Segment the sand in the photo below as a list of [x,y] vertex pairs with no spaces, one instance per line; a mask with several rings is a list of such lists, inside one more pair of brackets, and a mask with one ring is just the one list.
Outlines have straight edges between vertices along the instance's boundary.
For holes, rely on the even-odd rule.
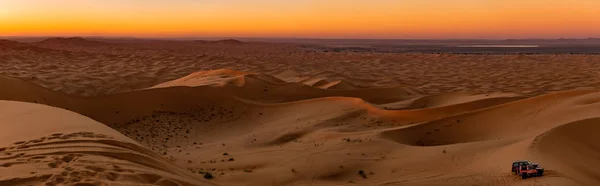
[[0,185],[107,185],[114,181],[120,184],[189,185],[212,185],[210,181],[198,178],[192,174],[172,165],[168,160],[149,150],[133,140],[106,126],[91,119],[63,109],[36,104],[10,101],[0,101],[0,112],[2,112],[2,142],[0,146],[1,154]]
[[[227,41],[215,42],[191,42],[109,43],[76,38],[59,38],[35,43],[0,42],[1,86],[0,117],[0,185],[350,185],[599,185],[600,144],[595,134],[600,128],[600,93],[597,89],[598,55],[476,55],[398,54],[307,52],[292,45]],[[546,169],[546,176],[523,179],[508,170],[512,161],[522,159],[538,162]]]

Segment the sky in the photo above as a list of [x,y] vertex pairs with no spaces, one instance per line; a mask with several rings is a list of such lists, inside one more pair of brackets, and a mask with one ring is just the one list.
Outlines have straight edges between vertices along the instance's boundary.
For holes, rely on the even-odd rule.
[[0,36],[121,36],[144,37],[261,37],[284,38],[338,38],[421,39],[479,38],[493,39],[520,38],[579,38],[600,37],[600,0],[0,0]]

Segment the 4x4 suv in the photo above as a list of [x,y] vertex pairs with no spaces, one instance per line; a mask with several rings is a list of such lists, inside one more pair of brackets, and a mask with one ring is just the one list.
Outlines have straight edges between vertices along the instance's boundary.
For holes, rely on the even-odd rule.
[[517,169],[516,174],[522,177],[522,179],[525,179],[529,177],[539,176],[543,176],[544,168],[540,167],[539,164],[535,163],[529,163],[531,164],[523,165]]
[[513,161],[511,168],[511,172],[516,172],[514,173],[518,174],[517,172],[520,167],[524,165],[529,165],[530,163],[529,161],[525,160],[516,160],[518,161]]

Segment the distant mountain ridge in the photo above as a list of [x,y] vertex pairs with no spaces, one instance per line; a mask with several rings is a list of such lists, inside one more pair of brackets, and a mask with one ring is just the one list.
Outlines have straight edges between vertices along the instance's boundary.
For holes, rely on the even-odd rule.
[[63,38],[65,37],[54,37],[56,38],[51,38],[38,42],[35,43],[38,44],[45,44],[62,45],[66,45],[85,46],[98,46],[106,44],[108,44],[103,42],[91,40],[80,37],[69,37]]
[[247,43],[239,40],[233,39],[226,39],[224,40],[207,41],[205,40],[194,40],[195,43],[212,44],[243,44]]
[[526,39],[331,39],[309,38],[246,38],[242,37],[220,38],[187,37],[175,38],[147,38],[125,37],[105,37],[95,36],[93,37],[0,37],[0,39],[10,40],[22,42],[51,42],[88,43],[107,42],[111,43],[115,42],[130,41],[192,41],[198,43],[242,44],[249,42],[265,42],[286,43],[309,44],[319,43],[320,44],[372,44],[395,45],[420,45],[453,44],[541,44],[596,44],[600,45],[600,38],[568,38],[546,39],[538,39],[534,38]]

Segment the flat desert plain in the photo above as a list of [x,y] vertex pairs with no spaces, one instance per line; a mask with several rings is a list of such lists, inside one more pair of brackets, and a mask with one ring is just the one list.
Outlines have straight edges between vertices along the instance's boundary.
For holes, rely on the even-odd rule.
[[[0,41],[0,185],[158,185],[162,186],[229,185],[559,185],[600,185],[600,75],[600,55],[541,54],[537,55],[479,55],[343,52],[326,52],[293,45],[230,40],[214,41],[150,41],[142,40],[104,41],[80,38],[52,38],[34,42]],[[538,163],[545,168],[545,176],[522,179],[509,171],[513,160],[527,160]]]

